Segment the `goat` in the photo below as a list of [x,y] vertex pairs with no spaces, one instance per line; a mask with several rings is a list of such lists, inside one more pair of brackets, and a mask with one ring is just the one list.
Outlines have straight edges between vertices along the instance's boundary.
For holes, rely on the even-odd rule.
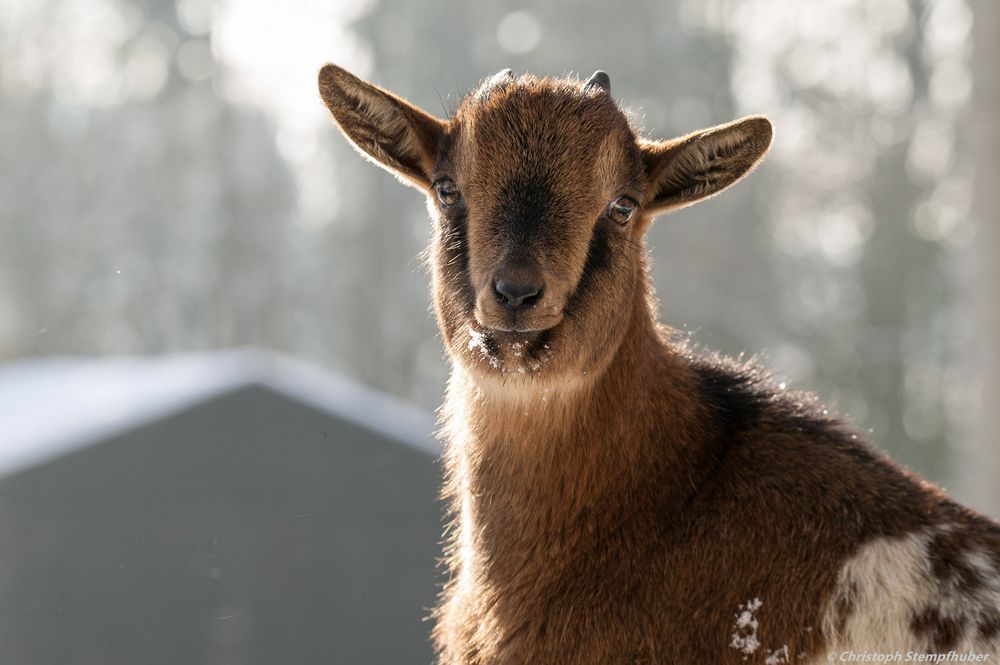
[[434,307],[452,367],[442,414],[445,486],[451,517],[445,552],[449,578],[435,613],[434,637],[441,664],[774,663],[866,662],[889,659],[983,661],[1000,653],[1000,527],[889,461],[808,395],[786,390],[756,365],[700,351],[659,323],[643,238],[654,217],[716,195],[752,171],[770,147],[773,128],[765,117],[749,117],[664,142],[642,138],[613,99],[607,74],[598,72],[585,82],[497,73],[464,99],[451,119],[441,120],[331,64],[319,71],[319,91],[339,128],[359,152],[426,194],[436,233],[429,249]]

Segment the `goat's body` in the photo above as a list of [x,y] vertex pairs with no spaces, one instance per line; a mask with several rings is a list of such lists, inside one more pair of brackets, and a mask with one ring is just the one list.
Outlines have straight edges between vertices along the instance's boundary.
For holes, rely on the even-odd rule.
[[436,231],[429,255],[436,313],[453,368],[444,414],[447,486],[453,517],[447,561],[451,578],[437,613],[436,642],[445,665],[679,664],[869,662],[894,654],[917,663],[953,650],[1000,659],[1000,526],[960,506],[879,455],[808,397],[773,385],[755,369],[722,359],[702,359],[658,328],[642,237],[655,215],[715,195],[751,171],[771,144],[771,124],[754,116],[661,143],[639,137],[611,96],[609,78],[600,71],[585,83],[498,73],[465,99],[453,118],[444,122],[332,65],[320,73],[320,92],[345,135],[366,155],[427,194]]
[[901,471],[801,394],[778,392],[750,368],[719,359],[702,359],[644,329],[633,330],[603,376],[588,388],[540,393],[525,387],[525,396],[490,394],[457,370],[446,404],[449,490],[457,518],[450,560],[454,575],[439,617],[438,638],[446,663],[728,663],[827,662],[827,653],[945,653],[951,650],[997,654],[1000,647],[1000,529]]

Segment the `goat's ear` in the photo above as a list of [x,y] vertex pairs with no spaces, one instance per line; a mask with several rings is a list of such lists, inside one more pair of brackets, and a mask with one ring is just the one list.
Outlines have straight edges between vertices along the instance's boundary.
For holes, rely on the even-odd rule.
[[444,131],[445,123],[421,110],[400,97],[358,78],[341,68],[328,63],[319,72],[318,82],[320,94],[342,132],[359,151],[376,163],[396,175],[407,184],[423,189],[431,186],[431,177]]
[[751,116],[669,141],[657,142],[642,140],[640,144],[647,176],[644,208],[654,214],[684,207],[719,193],[753,170],[768,150],[772,137],[772,124],[763,116]]

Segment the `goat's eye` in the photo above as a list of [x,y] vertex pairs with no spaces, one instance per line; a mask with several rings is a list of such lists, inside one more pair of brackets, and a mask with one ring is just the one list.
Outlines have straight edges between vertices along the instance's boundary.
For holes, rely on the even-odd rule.
[[448,178],[444,178],[435,182],[434,186],[438,199],[443,207],[449,207],[458,202],[461,196],[460,191],[454,181]]
[[608,217],[617,223],[623,225],[630,221],[634,213],[637,206],[636,202],[628,196],[620,196],[609,204],[607,213]]

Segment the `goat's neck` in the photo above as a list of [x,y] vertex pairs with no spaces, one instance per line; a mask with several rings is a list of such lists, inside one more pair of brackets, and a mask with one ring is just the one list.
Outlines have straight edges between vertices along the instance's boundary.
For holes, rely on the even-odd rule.
[[515,400],[489,392],[456,367],[449,385],[447,408],[449,442],[446,460],[451,495],[462,517],[460,529],[476,529],[476,548],[488,550],[492,561],[502,566],[505,553],[517,561],[527,551],[557,553],[581,535],[599,536],[602,531],[620,528],[623,522],[641,519],[642,506],[656,505],[660,511],[681,506],[700,481],[700,457],[704,450],[695,418],[699,410],[691,375],[682,357],[662,339],[644,295],[635,302],[623,340],[602,372],[582,384],[565,390],[535,391],[532,400]]

